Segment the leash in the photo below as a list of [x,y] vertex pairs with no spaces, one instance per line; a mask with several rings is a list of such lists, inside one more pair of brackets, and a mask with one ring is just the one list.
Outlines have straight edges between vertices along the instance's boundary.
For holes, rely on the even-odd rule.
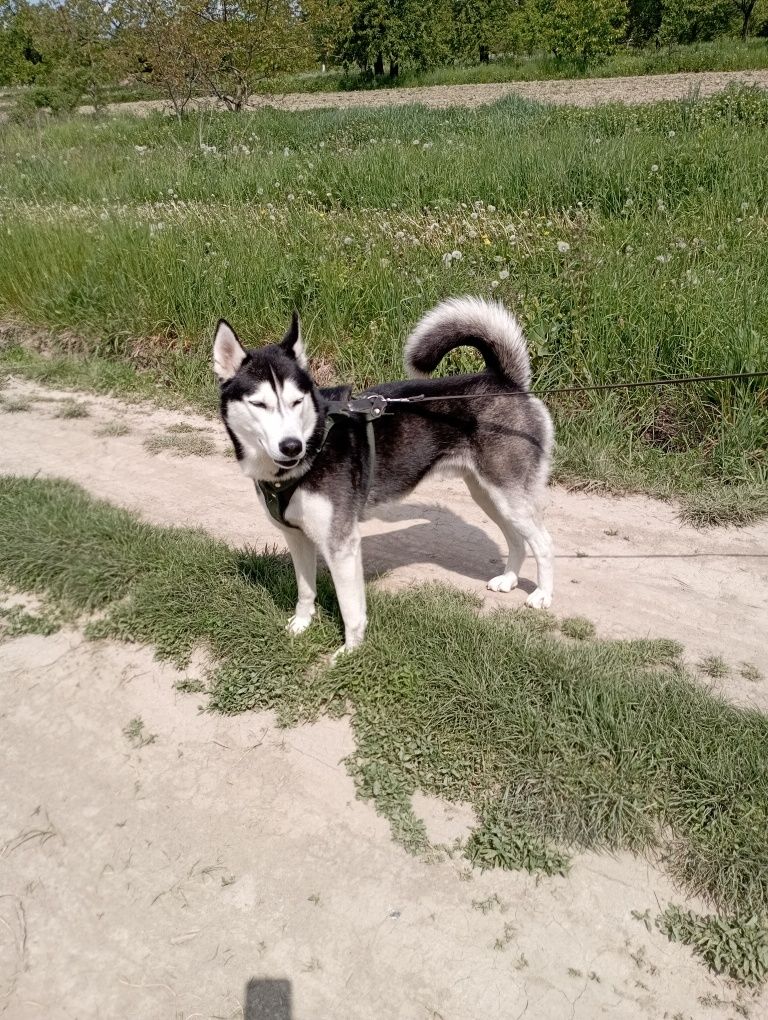
[[[595,392],[615,390],[624,390],[672,385],[683,385],[719,381],[747,379],[768,377],[768,371],[667,378],[643,381],[600,384],[533,390],[513,390],[503,393],[493,394],[493,397],[547,396],[585,392]],[[460,394],[440,396],[434,395],[418,394],[410,397],[396,398],[383,398],[387,404],[418,403],[437,401],[453,401],[479,398],[477,394]]]
[[[368,467],[364,492],[367,501],[375,472],[376,456],[373,422],[388,412],[390,405],[417,404],[438,401],[480,400],[484,394],[469,394],[437,395],[417,394],[407,397],[388,398],[376,392],[366,396],[353,397],[345,401],[329,401],[326,408],[326,418],[323,435],[312,460],[321,452],[331,430],[338,419],[360,416],[366,423],[366,435],[368,447]],[[586,392],[597,392],[695,384],[710,382],[751,379],[768,377],[768,371],[676,377],[651,380],[553,388],[540,390],[514,390],[493,394],[493,398],[506,397],[550,396]],[[305,476],[291,479],[271,481],[254,481],[255,486],[262,492],[268,511],[275,521],[287,527],[296,528],[285,519],[285,512],[294,492]]]

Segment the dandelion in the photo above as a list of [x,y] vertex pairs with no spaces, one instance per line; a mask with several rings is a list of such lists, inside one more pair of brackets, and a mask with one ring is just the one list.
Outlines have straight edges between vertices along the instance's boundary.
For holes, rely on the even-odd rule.
[[346,236],[343,240],[344,245],[348,246],[353,244],[353,238],[349,236]]
[[450,254],[454,260],[459,261],[463,258],[462,252],[459,250],[455,250]]
[[487,208],[489,213],[495,213],[496,209],[495,205],[489,204]]
[[287,196],[287,200],[290,204],[291,203],[295,200],[295,197],[293,193],[289,193]]
[[497,280],[493,280],[490,285],[492,289],[496,289],[499,285],[499,281]]
[[491,245],[491,241],[487,236],[483,236],[483,243],[486,247]]
[[148,147],[143,145],[135,145],[134,148],[136,152],[140,155],[142,155],[148,151]]
[[447,252],[442,255],[442,260],[441,258],[442,263],[446,266],[450,266],[452,259],[452,253]]
[[659,262],[661,264],[668,264],[671,260],[671,254],[660,254],[655,257],[655,261]]
[[656,174],[654,173],[658,173],[659,169],[659,167],[657,164],[653,164],[650,169],[651,173]]
[[675,247],[680,250],[684,250],[688,247],[686,243],[683,239],[679,238],[675,240]]
[[668,136],[670,139],[675,137],[676,133],[673,129],[668,132]]
[[565,241],[557,241],[557,250],[562,254],[569,252],[571,247],[569,243]]
[[510,276],[508,268],[500,270],[498,275],[500,280],[505,280]]
[[286,146],[283,151],[283,153],[284,157],[288,157],[290,156],[291,152],[290,148]]

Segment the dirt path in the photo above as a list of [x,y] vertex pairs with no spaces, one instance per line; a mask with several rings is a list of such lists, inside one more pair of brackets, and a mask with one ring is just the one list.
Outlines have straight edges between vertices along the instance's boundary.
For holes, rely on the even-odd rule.
[[[358,802],[341,760],[352,747],[347,723],[329,721],[285,733],[267,715],[213,716],[198,712],[198,697],[173,691],[178,675],[141,647],[85,640],[67,630],[50,637],[26,636],[0,644],[0,744],[5,750],[0,786],[0,1007],[10,1019],[245,1017],[251,1020],[488,1020],[619,1017],[623,1020],[701,1017],[703,997],[714,1020],[735,1016],[736,992],[708,974],[690,954],[632,916],[681,898],[659,872],[640,860],[583,855],[567,879],[496,873],[465,875],[461,860],[429,865],[405,856],[369,805]],[[672,508],[643,499],[609,500],[555,490],[547,517],[558,548],[557,612],[591,616],[602,634],[678,636],[695,655],[713,652],[767,666],[759,628],[768,607],[768,527],[701,533],[677,525]],[[257,546],[280,541],[226,450],[217,424],[192,416],[83,395],[90,417],[56,419],[58,393],[18,382],[4,392],[36,400],[30,411],[3,415],[0,471],[71,478],[93,492],[159,523],[198,525],[229,541]],[[366,526],[365,554],[368,572],[390,567],[389,584],[447,578],[480,593],[502,557],[497,533],[456,484],[423,487],[407,505]],[[142,444],[180,420],[207,431],[218,449],[209,457],[150,456]],[[469,813],[420,799],[416,806],[436,840],[449,840],[467,830]],[[764,686],[734,679],[725,682],[728,696],[768,707]],[[121,731],[137,715],[157,740],[137,751]],[[98,436],[96,430],[118,420],[131,430],[121,437]],[[292,1009],[263,1005],[269,995],[292,999]],[[766,996],[748,1005],[753,1017],[766,1015]],[[487,600],[516,606],[524,593]]]
[[[461,106],[472,108],[491,103],[510,95],[550,104],[588,107],[616,102],[638,104],[711,95],[721,91],[733,82],[768,87],[768,70],[745,70],[741,71],[684,73],[592,79],[574,79],[543,81],[429,86],[353,92],[301,93],[254,96],[249,105],[251,109],[269,107],[289,111],[317,109],[392,106],[418,104],[434,108]],[[109,105],[108,109],[113,113],[128,112],[143,116],[168,107],[162,99]],[[204,99],[190,104],[196,109],[218,108],[215,100]],[[82,107],[83,112],[92,112],[92,107]]]

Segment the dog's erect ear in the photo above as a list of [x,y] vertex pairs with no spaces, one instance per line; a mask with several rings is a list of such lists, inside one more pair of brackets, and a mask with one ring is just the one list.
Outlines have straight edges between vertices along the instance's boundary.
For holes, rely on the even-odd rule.
[[236,374],[247,356],[247,352],[243,347],[233,329],[223,318],[218,324],[214,340],[213,357],[213,366],[215,374],[221,383],[228,381]]
[[295,359],[301,368],[306,369],[308,365],[308,361],[304,347],[301,332],[301,326],[298,312],[295,309],[292,314],[292,318],[290,326],[281,343],[281,347],[287,354]]

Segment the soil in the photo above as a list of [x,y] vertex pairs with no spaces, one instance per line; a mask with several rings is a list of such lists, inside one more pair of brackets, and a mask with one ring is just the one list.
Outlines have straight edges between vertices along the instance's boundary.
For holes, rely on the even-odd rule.
[[[434,108],[460,106],[472,108],[492,103],[511,95],[549,104],[588,107],[610,103],[642,104],[660,101],[708,96],[724,90],[732,82],[768,88],[768,69],[718,72],[687,72],[647,76],[455,85],[446,85],[370,90],[354,92],[296,93],[253,96],[249,103],[249,109],[268,107],[289,111],[334,108],[354,108],[418,104]],[[109,105],[110,112],[129,112],[140,115],[168,109],[168,104],[161,99]],[[215,99],[207,98],[191,102],[190,108],[206,109],[221,107]],[[93,112],[93,107],[82,107],[83,112]]]
[[[581,855],[567,878],[469,871],[461,857],[431,865],[406,855],[369,804],[358,802],[342,761],[353,745],[347,722],[330,720],[284,732],[266,713],[220,717],[200,711],[200,696],[174,690],[181,675],[138,645],[87,641],[75,630],[47,636],[27,635],[0,643],[0,745],[4,750],[0,797],[0,1012],[10,1018],[247,1018],[251,1020],[488,1020],[698,1017],[767,1016],[768,998],[743,996],[642,920],[684,897],[654,865],[638,858]],[[556,612],[592,618],[602,636],[668,636],[683,641],[692,659],[721,654],[733,668],[720,689],[737,702],[768,710],[768,682],[748,682],[735,669],[743,659],[768,672],[764,625],[768,612],[768,525],[701,532],[679,524],[674,507],[638,497],[610,499],[553,488],[546,518],[557,548]],[[260,547],[281,541],[231,457],[218,423],[190,414],[83,394],[89,417],[56,419],[58,401],[71,395],[15,380],[4,392],[34,399],[30,411],[2,415],[1,473],[65,477],[155,523],[199,526],[229,542]],[[438,579],[462,585],[494,605],[519,605],[532,586],[528,560],[522,590],[505,596],[484,591],[502,559],[501,538],[457,482],[423,485],[410,501],[365,524],[364,556],[369,577],[386,569],[388,586]],[[142,443],[180,421],[201,429],[216,445],[211,456],[150,455]],[[449,842],[472,825],[471,811],[418,796],[414,802],[435,840]],[[153,740],[136,749],[122,731],[137,716]],[[99,436],[98,429],[118,421],[131,430],[122,436]]]

